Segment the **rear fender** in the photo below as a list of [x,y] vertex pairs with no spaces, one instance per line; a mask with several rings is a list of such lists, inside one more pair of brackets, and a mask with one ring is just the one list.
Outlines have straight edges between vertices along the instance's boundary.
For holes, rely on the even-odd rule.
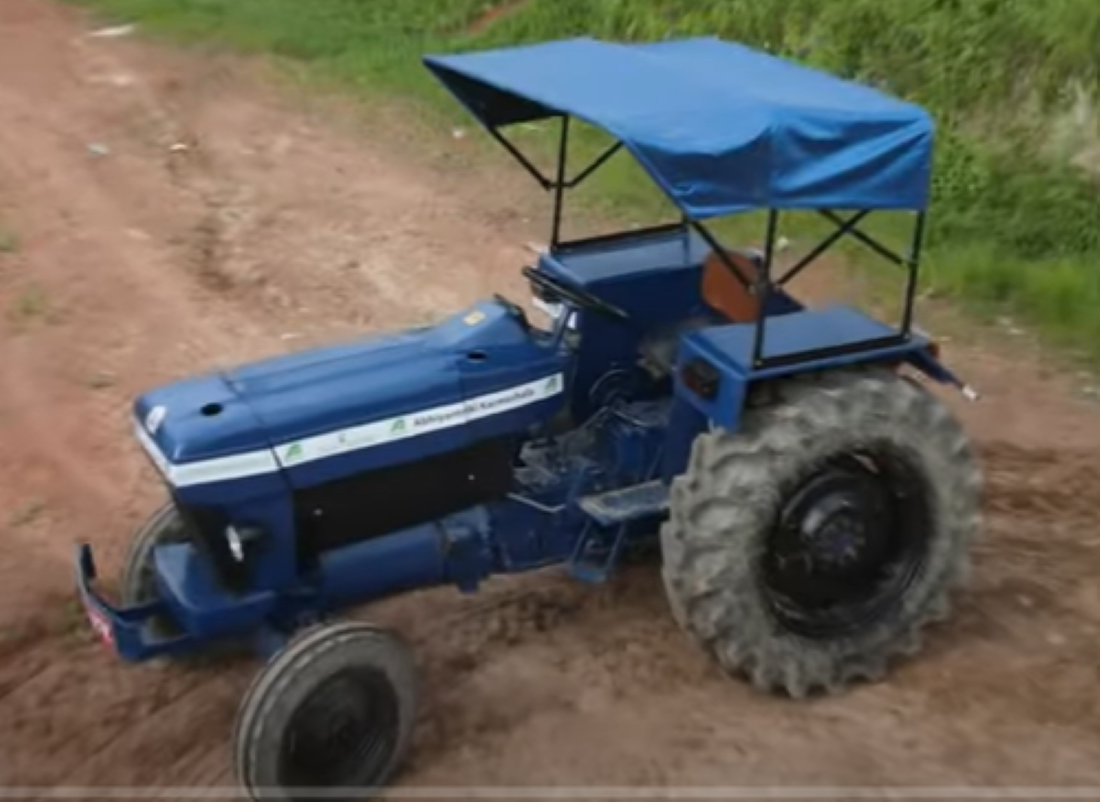
[[665,449],[664,472],[667,479],[677,475],[686,468],[692,444],[699,433],[713,428],[738,431],[750,393],[773,381],[791,376],[859,365],[882,365],[896,369],[906,363],[937,383],[957,388],[969,401],[977,400],[978,394],[940,361],[934,344],[922,338],[900,347],[851,355],[749,374],[737,369],[734,364],[709,360],[698,354],[683,350],[674,377],[674,401]]

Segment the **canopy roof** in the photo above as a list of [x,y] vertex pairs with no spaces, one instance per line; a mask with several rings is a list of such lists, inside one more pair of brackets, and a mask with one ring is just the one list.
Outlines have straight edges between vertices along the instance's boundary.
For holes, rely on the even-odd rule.
[[495,128],[567,114],[602,129],[623,143],[666,194],[686,215],[698,220],[761,208],[903,209],[924,210],[929,196],[934,125],[926,110],[873,89],[714,37],[628,45],[583,38],[465,54],[425,57],[425,65],[486,127]]

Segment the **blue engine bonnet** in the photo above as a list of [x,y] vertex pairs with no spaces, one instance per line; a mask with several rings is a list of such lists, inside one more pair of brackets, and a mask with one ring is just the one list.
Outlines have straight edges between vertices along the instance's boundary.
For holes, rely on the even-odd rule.
[[225,384],[252,409],[274,446],[285,444],[279,455],[289,463],[305,448],[302,441],[323,433],[343,429],[409,409],[416,409],[459,400],[459,380],[453,355],[437,346],[432,328],[362,340],[355,343],[292,354],[237,368],[224,374]]
[[[177,485],[241,478],[309,464],[316,466],[332,457],[407,440],[432,441],[432,452],[460,446],[477,436],[492,436],[495,431],[466,426],[491,417],[506,427],[529,426],[531,414],[541,418],[551,400],[560,400],[564,389],[564,356],[526,329],[500,304],[487,301],[432,326],[267,359],[218,374],[173,383],[147,393],[134,403],[139,433],[152,457]],[[199,464],[235,467],[227,472],[187,470]],[[383,460],[396,461],[391,449],[376,449]],[[350,465],[322,473],[338,475],[358,467]],[[430,432],[440,433],[436,438],[415,437]],[[334,476],[313,476],[318,482]]]

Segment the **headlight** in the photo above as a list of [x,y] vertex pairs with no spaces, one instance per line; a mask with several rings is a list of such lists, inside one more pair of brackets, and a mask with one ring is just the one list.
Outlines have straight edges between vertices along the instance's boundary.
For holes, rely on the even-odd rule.
[[257,527],[228,525],[223,532],[231,555],[236,562],[243,563],[245,559],[248,546],[260,540],[264,531]]
[[239,532],[233,525],[226,526],[225,533],[226,540],[231,554],[236,562],[243,562],[244,558],[244,547],[242,539]]

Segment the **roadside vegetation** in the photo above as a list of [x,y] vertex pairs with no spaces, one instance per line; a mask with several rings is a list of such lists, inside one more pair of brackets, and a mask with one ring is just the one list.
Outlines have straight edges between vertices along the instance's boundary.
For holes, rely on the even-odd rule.
[[[937,116],[939,135],[934,205],[926,257],[925,293],[956,298],[978,312],[1009,315],[1034,329],[1047,340],[1100,363],[1100,45],[1100,3],[1089,0],[547,0],[493,3],[479,0],[74,0],[120,21],[141,23],[144,30],[281,58],[312,79],[339,84],[367,99],[401,98],[445,128],[469,124],[420,66],[421,54],[585,35],[617,39],[648,39],[692,35],[718,35],[752,44],[870,83],[925,105]],[[635,221],[659,216],[662,204],[625,159],[616,159],[583,194],[605,198],[601,211]],[[534,125],[519,135],[537,143],[549,133]],[[786,233],[795,238],[810,223],[795,219]],[[591,133],[584,144],[593,151],[600,145]]]

